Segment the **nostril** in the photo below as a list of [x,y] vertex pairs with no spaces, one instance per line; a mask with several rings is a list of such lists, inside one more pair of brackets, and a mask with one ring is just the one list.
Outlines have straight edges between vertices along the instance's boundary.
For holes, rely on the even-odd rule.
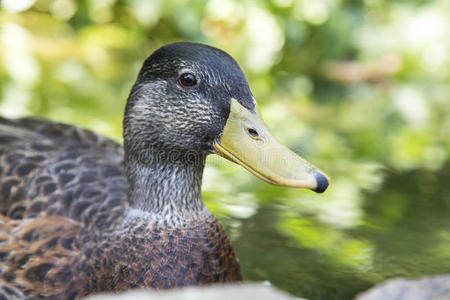
[[255,138],[259,136],[258,132],[254,129],[252,128],[248,128],[247,130],[250,135]]

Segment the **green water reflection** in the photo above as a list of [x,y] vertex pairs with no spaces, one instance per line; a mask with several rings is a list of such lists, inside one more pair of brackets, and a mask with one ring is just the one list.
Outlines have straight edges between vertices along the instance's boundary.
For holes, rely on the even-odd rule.
[[[406,277],[417,277],[434,274],[446,273],[450,272],[450,187],[448,183],[450,179],[449,167],[435,173],[419,170],[397,174],[389,173],[384,184],[379,191],[372,193],[363,193],[364,203],[359,225],[347,229],[321,222],[316,214],[294,213],[295,217],[285,218],[286,214],[292,214],[292,210],[282,203],[262,204],[251,217],[239,221],[238,234],[232,238],[239,256],[246,280],[267,281],[296,295],[311,299],[351,299],[358,293],[386,279],[399,276]],[[233,222],[225,218],[224,222],[232,227]]]

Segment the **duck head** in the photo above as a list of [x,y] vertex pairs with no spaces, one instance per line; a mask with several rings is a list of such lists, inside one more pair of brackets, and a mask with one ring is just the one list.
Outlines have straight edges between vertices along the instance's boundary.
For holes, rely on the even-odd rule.
[[324,192],[330,181],[324,173],[284,146],[276,140],[262,120],[256,103],[243,73],[236,61],[223,51],[206,45],[190,43],[175,43],[163,47],[154,52],[144,63],[129,97],[126,109],[124,123],[124,137],[126,156],[139,156],[143,148],[151,147],[154,154],[179,160],[182,155],[191,157],[216,153],[240,165],[261,179],[272,184],[293,187],[306,188],[319,192]]

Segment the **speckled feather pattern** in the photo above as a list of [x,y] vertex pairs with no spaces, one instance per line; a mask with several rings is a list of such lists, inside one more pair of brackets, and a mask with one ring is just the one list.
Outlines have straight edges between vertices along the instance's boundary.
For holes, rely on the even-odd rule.
[[[0,299],[76,299],[92,293],[104,291],[119,291],[135,288],[166,288],[243,280],[239,264],[231,244],[222,227],[204,205],[201,195],[202,176],[206,156],[213,152],[212,141],[221,135],[230,111],[230,98],[238,99],[245,108],[252,110],[255,106],[254,100],[243,74],[236,62],[228,55],[220,50],[199,44],[177,43],[160,48],[145,61],[127,101],[124,118],[124,147],[110,140],[76,127],[35,119],[11,120],[0,118]],[[193,88],[182,87],[177,79],[184,72],[195,74],[199,83]]]
[[0,119],[0,155],[2,170],[0,181],[2,216],[0,220],[0,275],[2,286],[0,297],[23,299],[34,297],[52,299],[74,299],[94,292],[107,291],[120,291],[138,287],[167,288],[189,285],[241,280],[240,270],[235,254],[222,227],[203,205],[199,208],[199,214],[183,218],[175,211],[176,218],[155,212],[147,213],[130,207],[126,201],[127,186],[122,159],[121,147],[116,143],[79,128],[38,120],[26,119],[13,121]]

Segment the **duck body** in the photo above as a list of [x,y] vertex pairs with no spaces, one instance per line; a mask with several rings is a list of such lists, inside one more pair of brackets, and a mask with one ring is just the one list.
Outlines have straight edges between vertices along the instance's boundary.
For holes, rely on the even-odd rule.
[[0,299],[75,299],[100,291],[119,291],[135,288],[167,288],[243,280],[238,260],[225,231],[204,204],[201,195],[201,185],[206,156],[214,152],[240,164],[260,178],[272,184],[309,188],[322,193],[328,185],[328,178],[316,168],[286,149],[273,138],[261,120],[244,75],[236,62],[225,52],[202,44],[176,43],[159,48],[144,63],[127,101],[123,124],[124,146],[88,131],[73,126],[37,119],[0,120]]
[[[125,174],[122,146],[88,131],[71,126],[34,119],[11,120],[0,119],[0,141],[2,174],[0,183],[2,216],[0,226],[1,280],[4,286],[25,298],[29,296],[59,299],[72,299],[98,291],[121,291],[136,287],[164,288],[242,280],[240,268],[230,242],[221,226],[205,207],[183,219],[164,216],[131,208],[127,201],[128,184]],[[3,295],[9,299],[14,295],[3,291]]]

